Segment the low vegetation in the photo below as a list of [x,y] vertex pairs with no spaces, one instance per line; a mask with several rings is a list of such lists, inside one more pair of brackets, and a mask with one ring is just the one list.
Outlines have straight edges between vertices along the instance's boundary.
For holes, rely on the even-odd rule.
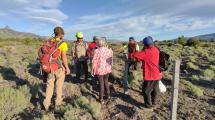
[[215,72],[214,71],[210,69],[206,69],[206,70],[201,71],[201,78],[205,80],[211,80],[215,78]]
[[186,64],[187,68],[187,69],[192,70],[198,70],[200,68],[194,64],[195,63],[189,62]]
[[89,99],[83,96],[82,96],[78,98],[75,103],[76,107],[80,107],[88,110],[94,118],[99,118],[100,116],[101,108],[101,104],[94,100],[93,99],[89,100],[87,100]]
[[180,80],[181,84],[183,84],[188,91],[193,95],[199,97],[203,96],[204,94],[204,90],[194,85],[190,82],[186,80],[181,80],[181,82]]
[[9,87],[1,88],[0,86],[0,115],[2,119],[12,119],[21,112],[25,109],[29,107],[30,105],[30,100],[31,96],[29,88],[25,85],[26,86],[19,87],[18,89]]
[[[123,45],[119,43],[111,45],[114,51],[114,62],[113,72],[110,76],[110,80],[111,90],[115,90],[112,101],[108,102],[103,105],[96,101],[94,96],[98,97],[98,93],[94,93],[95,91],[89,83],[78,84],[72,83],[72,76],[67,76],[64,87],[64,100],[65,104],[59,107],[55,107],[52,111],[47,113],[43,111],[41,105],[43,98],[43,85],[37,73],[38,71],[38,63],[35,62],[37,57],[37,50],[43,41],[36,39],[24,39],[20,40],[14,39],[0,39],[0,48],[1,46],[0,57],[0,119],[23,119],[46,120],[93,120],[98,119],[98,120],[107,118],[112,119],[131,119],[132,111],[129,107],[137,106],[143,102],[143,98],[139,93],[142,81],[142,70],[132,71],[128,81],[131,88],[136,88],[130,90],[127,96],[123,95],[122,79],[124,62],[122,57],[120,57],[120,52],[119,48]],[[210,42],[202,42],[198,43],[192,42],[181,36],[180,41],[167,41],[165,42],[157,41],[156,44],[161,50],[166,52],[171,55],[172,60],[181,59],[182,57],[181,72],[180,76],[182,79],[180,89],[183,88],[183,92],[179,92],[180,105],[183,104],[178,115],[179,119],[187,119],[183,115],[196,116],[200,119],[214,118],[210,110],[214,110],[213,103],[211,101],[214,92],[213,85],[215,77],[215,56],[214,43]],[[151,116],[157,116],[163,119],[168,119],[169,115],[167,111],[169,110],[167,101],[171,95],[169,90],[173,72],[172,66],[171,64],[170,70],[165,72],[164,82],[167,87],[167,91],[160,99],[158,107],[153,114],[144,114],[144,119],[152,119]],[[193,109],[182,109],[187,107],[195,108],[194,112]],[[190,100],[195,101],[195,103],[190,104]],[[203,113],[195,115],[196,111]],[[69,62],[71,62],[71,57],[67,57],[70,59]],[[69,41],[69,45],[73,44]],[[200,96],[201,100],[198,99]]]

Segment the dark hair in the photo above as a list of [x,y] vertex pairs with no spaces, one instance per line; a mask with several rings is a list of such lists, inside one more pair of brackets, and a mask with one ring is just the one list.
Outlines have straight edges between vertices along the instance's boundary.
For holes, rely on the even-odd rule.
[[64,31],[63,28],[58,26],[59,27],[55,27],[54,29],[54,32],[55,36],[59,35],[60,34],[64,35]]

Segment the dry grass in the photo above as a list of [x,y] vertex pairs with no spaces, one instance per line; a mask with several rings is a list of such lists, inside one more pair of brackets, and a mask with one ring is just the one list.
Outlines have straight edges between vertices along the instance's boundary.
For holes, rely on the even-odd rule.
[[194,85],[190,82],[185,80],[182,80],[180,81],[182,85],[183,84],[190,93],[195,96],[199,97],[204,95],[204,90]]

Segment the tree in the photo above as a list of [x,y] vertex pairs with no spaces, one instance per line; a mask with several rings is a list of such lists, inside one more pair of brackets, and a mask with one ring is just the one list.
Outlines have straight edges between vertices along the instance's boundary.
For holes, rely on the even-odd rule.
[[182,45],[186,45],[187,41],[185,37],[184,36],[183,34],[182,36],[178,37],[178,38],[177,42]]
[[200,40],[197,38],[191,38],[187,41],[187,45],[190,46],[195,46],[195,47],[200,45]]

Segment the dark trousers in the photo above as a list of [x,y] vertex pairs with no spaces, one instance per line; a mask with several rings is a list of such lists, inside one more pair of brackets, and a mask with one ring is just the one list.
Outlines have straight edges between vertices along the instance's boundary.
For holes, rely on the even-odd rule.
[[110,92],[108,80],[109,74],[105,74],[107,75],[99,75],[97,76],[99,80],[100,88],[100,100],[103,100],[104,92],[106,92],[106,93],[109,98]]
[[84,71],[85,76],[85,80],[87,80],[88,76],[88,68],[87,61],[77,61],[76,66],[76,78],[79,79],[80,79],[81,73],[81,71]]
[[145,107],[149,108],[153,106],[154,104],[155,106],[156,100],[158,93],[155,88],[157,86],[158,82],[158,80],[149,80],[151,81],[144,80],[142,88],[143,98],[144,96]]

